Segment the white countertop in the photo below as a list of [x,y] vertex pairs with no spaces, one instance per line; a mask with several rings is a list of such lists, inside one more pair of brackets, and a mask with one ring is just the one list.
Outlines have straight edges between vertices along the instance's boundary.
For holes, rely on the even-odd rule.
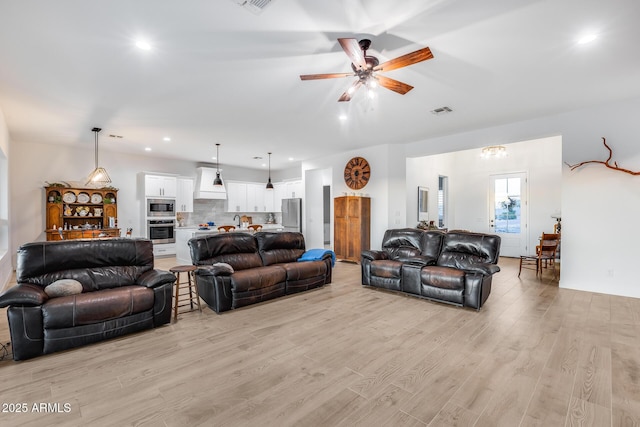
[[[206,230],[201,230],[199,227],[195,226],[175,227],[175,231],[183,231],[192,232],[195,234],[210,234],[219,232],[216,225]],[[273,230],[271,231],[281,230],[284,228],[281,224],[262,224],[262,230],[266,231]],[[237,228],[230,232],[250,232],[250,229],[242,228]]]

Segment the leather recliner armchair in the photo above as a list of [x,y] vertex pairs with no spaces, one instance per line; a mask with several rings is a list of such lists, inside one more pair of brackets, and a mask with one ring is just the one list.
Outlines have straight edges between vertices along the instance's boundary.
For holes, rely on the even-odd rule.
[[361,257],[362,285],[383,288],[437,301],[480,309],[489,296],[491,289],[492,275],[501,270],[497,264],[499,256],[500,236],[467,232],[457,232],[425,231],[419,229],[407,228],[387,230],[383,238],[382,251],[363,251]]
[[[107,239],[103,240],[77,240],[38,242],[23,244],[18,251],[17,258],[16,285],[0,295],[0,307],[8,307],[7,312],[14,360],[22,360],[107,339],[169,323],[171,314],[172,289],[176,278],[169,272],[155,269],[152,242],[146,239]],[[75,279],[82,285],[82,293],[50,298],[44,288],[59,279]]]

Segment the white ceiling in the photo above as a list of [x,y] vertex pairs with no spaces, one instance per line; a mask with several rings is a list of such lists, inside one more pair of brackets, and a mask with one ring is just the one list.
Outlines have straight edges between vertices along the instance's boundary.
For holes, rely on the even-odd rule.
[[[275,0],[257,15],[229,0],[0,0],[0,105],[14,142],[38,142],[93,147],[92,126],[102,127],[99,149],[145,154],[144,147],[153,148],[149,155],[210,162],[219,142],[221,164],[260,168],[262,163],[252,158],[273,151],[272,166],[275,170],[291,166],[287,159],[306,160],[335,152],[382,144],[398,144],[536,117],[640,95],[640,0]],[[349,60],[336,41],[337,37],[371,38],[371,51],[382,62],[429,45],[435,58],[384,75],[416,87],[404,96],[380,87],[374,101],[368,101],[362,88],[348,104],[336,101],[356,78],[300,81],[299,74],[350,72]],[[576,44],[577,38],[591,31],[599,36],[591,44]],[[145,52],[134,46],[138,36],[147,39],[153,48]],[[454,109],[450,114],[437,116],[429,112],[444,105]],[[343,112],[349,116],[347,121],[337,119]]]

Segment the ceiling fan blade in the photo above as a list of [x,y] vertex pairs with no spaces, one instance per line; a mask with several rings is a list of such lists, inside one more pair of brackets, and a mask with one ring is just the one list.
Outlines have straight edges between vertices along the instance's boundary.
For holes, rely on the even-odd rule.
[[378,65],[373,68],[374,71],[388,71],[404,67],[433,58],[433,55],[429,47],[425,47],[425,48],[409,53],[383,63]]
[[381,75],[377,75],[375,77],[380,85],[386,88],[403,95],[413,89],[413,87],[407,84]]
[[307,80],[326,79],[335,78],[350,77],[356,75],[353,73],[331,73],[329,74],[318,74],[304,75],[300,75],[301,80]]
[[366,69],[367,65],[363,53],[357,40],[353,38],[338,38],[338,41],[345,52],[350,59],[353,64],[359,69]]
[[350,88],[341,95],[338,101],[343,102],[350,101],[352,96],[356,91],[362,84],[361,80],[356,80]]

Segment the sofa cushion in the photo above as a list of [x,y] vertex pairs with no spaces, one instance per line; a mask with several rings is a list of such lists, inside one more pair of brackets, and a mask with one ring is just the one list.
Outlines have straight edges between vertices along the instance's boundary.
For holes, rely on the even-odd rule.
[[375,276],[383,278],[397,278],[401,277],[402,268],[403,264],[401,261],[389,260],[377,260],[371,262],[370,266],[371,276]]
[[120,318],[152,309],[154,304],[154,293],[153,289],[140,286],[125,286],[118,288],[96,291],[50,299],[42,306],[43,322],[44,328],[64,328],[97,323],[112,319]]
[[93,290],[130,285],[135,283],[138,277],[147,271],[153,269],[153,247],[151,241],[147,239],[109,239],[105,240],[72,240],[25,243],[18,250],[16,277],[17,283],[28,283],[37,284],[43,287],[57,280],[66,278],[78,280],[83,286],[85,292]]
[[61,279],[56,281],[55,281],[44,288],[45,293],[51,298],[78,294],[82,293],[83,288],[81,283],[79,281],[72,279]]
[[303,233],[293,232],[282,233],[278,232],[259,232],[254,235],[257,241],[260,256],[264,265],[270,265],[283,263],[294,262],[304,254],[305,250],[305,243]]
[[278,266],[283,268],[286,272],[286,281],[293,281],[302,280],[314,277],[325,276],[327,272],[327,263],[323,261],[306,261],[304,262],[300,262],[279,264]]
[[437,266],[427,266],[422,268],[421,273],[421,283],[438,288],[455,289],[459,290],[464,289],[465,281],[465,273],[464,271],[452,268]]
[[388,254],[389,258],[393,260],[404,261],[408,259],[416,257],[421,255],[420,249],[414,247],[406,246],[402,246],[400,247],[387,248],[385,249]]
[[286,273],[285,269],[279,266],[267,266],[263,267],[260,267],[237,271],[230,276],[232,293],[243,292],[267,288],[286,281]]
[[258,253],[258,249],[256,240],[253,235],[241,232],[215,234],[195,237],[189,240],[190,251],[193,264],[198,266],[205,265],[211,265],[217,263],[228,263],[235,271],[249,269],[262,266],[262,261]]

